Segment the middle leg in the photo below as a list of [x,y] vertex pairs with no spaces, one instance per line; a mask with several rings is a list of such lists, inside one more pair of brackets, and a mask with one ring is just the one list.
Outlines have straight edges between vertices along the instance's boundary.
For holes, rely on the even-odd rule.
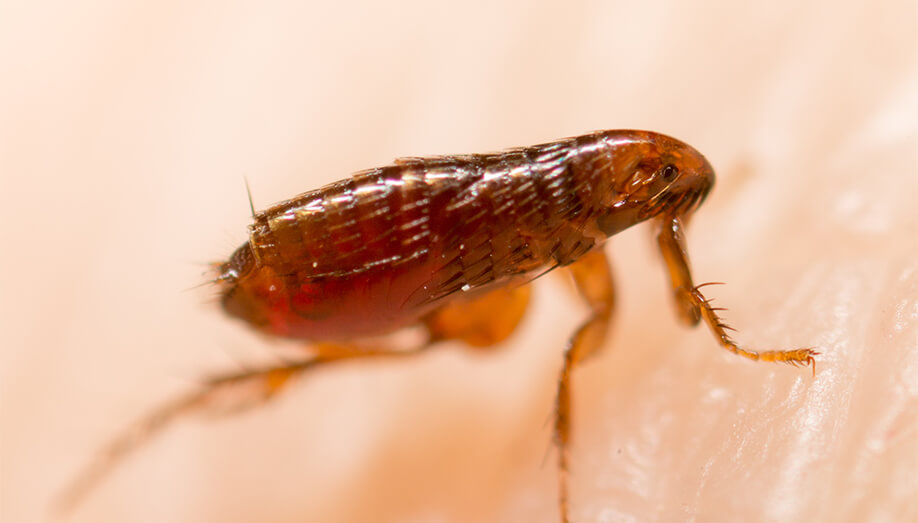
[[555,413],[554,435],[559,454],[559,488],[561,521],[565,523],[569,521],[568,487],[571,404],[571,377],[573,368],[585,359],[595,354],[602,348],[608,329],[615,302],[614,287],[609,262],[602,248],[591,251],[569,266],[575,286],[590,308],[590,316],[576,331],[570,340],[564,355],[564,362],[558,385]]

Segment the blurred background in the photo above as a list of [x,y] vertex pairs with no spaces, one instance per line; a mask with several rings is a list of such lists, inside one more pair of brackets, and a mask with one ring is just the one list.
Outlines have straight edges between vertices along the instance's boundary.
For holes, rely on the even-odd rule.
[[[914,1],[730,2],[464,2],[461,7],[427,2],[1,2],[0,7],[0,170],[4,248],[0,263],[0,518],[4,522],[52,521],[51,500],[112,435],[158,404],[194,387],[203,376],[272,360],[283,347],[222,316],[205,281],[208,262],[223,259],[245,240],[249,214],[244,178],[259,208],[400,156],[484,152],[610,128],[643,128],[671,134],[701,149],[718,171],[718,186],[692,222],[687,238],[697,280],[729,282],[710,290],[745,343],[756,348],[818,347],[817,371],[745,361],[718,348],[707,331],[680,327],[670,302],[661,262],[645,226],[615,236],[607,247],[615,265],[619,305],[606,352],[576,372],[571,513],[577,522],[660,521],[902,521],[918,519],[918,106],[918,10]],[[563,345],[585,312],[554,277],[539,280],[533,309],[512,341],[492,353],[472,353],[451,345],[409,362],[350,364],[315,373],[265,408],[228,418],[183,420],[126,461],[64,520],[86,522],[331,522],[556,522],[556,475],[548,425]]]

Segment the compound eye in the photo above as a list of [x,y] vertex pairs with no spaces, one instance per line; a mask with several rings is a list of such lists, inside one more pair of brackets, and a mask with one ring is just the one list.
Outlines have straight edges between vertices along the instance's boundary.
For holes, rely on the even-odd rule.
[[678,168],[671,164],[667,164],[662,168],[661,172],[661,176],[664,182],[669,183],[675,180],[678,176],[679,172]]

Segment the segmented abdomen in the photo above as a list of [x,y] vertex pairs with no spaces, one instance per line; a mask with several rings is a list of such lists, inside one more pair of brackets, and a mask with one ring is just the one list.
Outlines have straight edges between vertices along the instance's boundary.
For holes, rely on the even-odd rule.
[[283,276],[290,292],[297,288],[301,296],[293,299],[294,309],[302,316],[315,316],[320,305],[327,320],[329,306],[356,311],[388,311],[410,322],[440,299],[457,292],[469,291],[550,266],[569,263],[591,248],[596,239],[583,230],[597,203],[593,190],[600,185],[595,162],[606,154],[601,135],[586,136],[497,154],[399,159],[393,165],[361,172],[352,177],[279,204],[256,216],[250,241],[258,261]]

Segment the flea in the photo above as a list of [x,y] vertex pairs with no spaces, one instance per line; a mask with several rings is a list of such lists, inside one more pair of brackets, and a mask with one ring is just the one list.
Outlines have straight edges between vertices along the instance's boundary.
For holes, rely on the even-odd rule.
[[[214,264],[223,310],[229,315],[270,336],[308,341],[311,352],[304,360],[211,378],[202,388],[163,407],[134,426],[109,447],[68,494],[68,500],[77,499],[119,459],[180,415],[211,409],[231,389],[247,403],[267,400],[308,370],[332,362],[353,359],[405,357],[418,354],[443,341],[455,340],[480,349],[495,346],[513,333],[528,306],[531,280],[556,268],[566,268],[591,313],[569,338],[559,376],[554,413],[554,436],[558,449],[560,521],[569,521],[568,491],[572,369],[603,347],[615,301],[614,285],[603,244],[608,237],[644,221],[651,221],[671,282],[672,293],[681,322],[691,326],[703,321],[723,348],[749,359],[815,366],[815,350],[755,351],[742,348],[729,336],[726,324],[692,278],[684,238],[684,225],[715,184],[713,168],[697,150],[674,138],[648,131],[610,130],[495,153],[397,159],[393,164],[368,170],[278,204],[254,215],[248,238],[224,263]],[[410,327],[421,327],[426,333],[426,343],[409,350],[361,346],[360,340]]]

